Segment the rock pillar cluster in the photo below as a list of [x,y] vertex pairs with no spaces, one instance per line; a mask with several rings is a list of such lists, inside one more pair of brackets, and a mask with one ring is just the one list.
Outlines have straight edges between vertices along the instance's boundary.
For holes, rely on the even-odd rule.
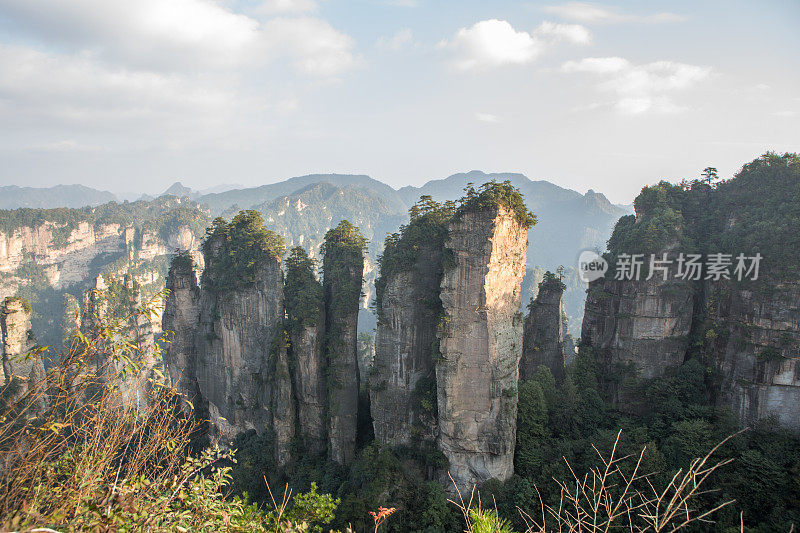
[[345,222],[328,234],[324,267],[325,293],[314,275],[314,263],[302,249],[293,249],[288,259],[285,283],[280,257],[283,251],[281,239],[265,228],[259,214],[252,211],[239,213],[230,224],[218,218],[203,246],[205,268],[199,284],[194,262],[189,254],[180,254],[173,259],[168,278],[169,293],[163,317],[163,329],[172,337],[163,356],[172,382],[189,398],[199,419],[208,419],[211,438],[227,442],[248,431],[269,435],[274,441],[274,460],[281,467],[292,461],[291,446],[298,436],[307,456],[328,452],[331,459],[346,465],[354,458],[358,401],[358,374],[355,347],[359,296],[363,269],[363,239],[357,229]]

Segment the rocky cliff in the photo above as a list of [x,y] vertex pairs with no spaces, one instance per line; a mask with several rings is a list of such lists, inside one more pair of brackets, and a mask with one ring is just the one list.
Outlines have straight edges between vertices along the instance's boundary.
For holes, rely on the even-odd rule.
[[538,366],[542,365],[548,367],[558,383],[565,377],[565,330],[563,322],[564,307],[562,298],[565,286],[557,276],[547,271],[544,280],[539,284],[539,288],[536,298],[529,304],[529,313],[525,320],[523,342],[523,354],[519,366],[520,380],[527,380],[533,377]]
[[[710,178],[674,185],[665,182],[643,189],[635,203],[636,215],[621,218],[612,235],[606,257],[612,269],[589,287],[581,341],[596,357],[606,391],[620,404],[629,401],[620,391],[626,376],[646,380],[669,373],[688,359],[696,359],[708,368],[707,396],[737,414],[743,426],[773,415],[785,427],[800,428],[800,315],[798,293],[800,258],[800,215],[797,210],[800,193],[800,158],[796,154],[767,154],[744,166],[734,178],[714,184]],[[638,280],[631,279],[629,266],[622,277],[617,266],[628,261],[636,253],[644,263]],[[689,254],[698,254],[697,272],[688,265]],[[668,260],[649,273],[651,260]]]
[[513,472],[513,457],[515,444],[518,366],[522,353],[523,320],[520,311],[520,286],[525,270],[527,227],[509,210],[501,206],[484,209],[462,209],[450,225],[446,250],[453,263],[446,266],[441,286],[441,299],[444,309],[443,323],[439,336],[442,361],[436,366],[440,448],[449,461],[449,471],[460,488],[492,478],[506,480]]
[[0,212],[0,298],[17,294],[30,300],[35,312],[33,316],[34,326],[43,343],[58,346],[62,337],[58,319],[64,315],[64,295],[69,294],[80,299],[85,290],[93,287],[95,278],[101,274],[121,276],[127,273],[140,285],[145,301],[163,288],[168,265],[167,257],[177,250],[196,250],[208,219],[196,204],[176,198],[162,198],[151,202],[109,203],[92,208],[70,209],[20,209]]
[[410,444],[416,439],[435,440],[437,431],[435,395],[435,344],[440,305],[438,295],[441,278],[441,251],[426,246],[420,253],[410,270],[392,273],[386,281],[378,311],[379,318],[375,342],[375,358],[370,378],[370,395],[375,437],[381,443],[393,446]]
[[322,286],[315,276],[316,263],[303,248],[294,247],[286,262],[285,297],[287,330],[289,337],[289,357],[297,409],[298,431],[306,450],[312,455],[318,455],[327,451],[327,418],[328,400],[326,375],[327,367],[325,356],[325,310]]
[[44,375],[44,368],[40,358],[26,358],[25,355],[35,348],[36,344],[31,326],[31,308],[28,302],[18,298],[8,297],[3,300],[0,310],[0,333],[2,337],[1,353],[2,364],[0,384],[4,387],[12,384],[14,396],[22,394],[27,390],[27,383],[32,380],[36,380]]
[[323,247],[323,284],[325,303],[326,331],[326,358],[328,366],[328,392],[329,396],[328,413],[329,418],[328,433],[330,459],[340,464],[348,464],[353,460],[355,452],[359,393],[359,374],[357,352],[357,334],[359,303],[363,281],[365,240],[358,230],[347,221],[343,221],[338,226],[327,233]]

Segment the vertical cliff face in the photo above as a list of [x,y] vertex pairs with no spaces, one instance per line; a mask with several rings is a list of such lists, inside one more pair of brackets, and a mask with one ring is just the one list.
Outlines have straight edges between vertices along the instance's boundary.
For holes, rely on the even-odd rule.
[[[795,199],[800,195],[800,158],[794,154],[766,154],[743,167],[734,178],[714,184],[705,179],[674,185],[664,182],[643,189],[635,202],[637,216],[622,217],[608,242],[610,266],[622,254],[643,254],[646,265],[651,253],[660,259],[665,251],[671,263],[665,281],[660,271],[649,280],[628,280],[617,280],[608,275],[590,284],[581,338],[597,359],[608,392],[619,393],[620,366],[629,366],[635,378],[648,379],[660,376],[692,357],[708,368],[707,395],[721,407],[731,408],[744,426],[773,415],[783,427],[800,428],[800,283],[797,270],[800,265],[800,226]],[[678,261],[681,254],[699,254],[697,274]],[[616,401],[626,401],[617,393]]]
[[26,390],[29,382],[43,376],[44,368],[40,358],[31,358],[26,360],[24,356],[37,346],[31,328],[31,308],[27,301],[17,298],[9,297],[4,299],[0,308],[0,332],[2,336],[2,374],[0,382],[3,387],[16,382],[17,394],[22,393]]
[[370,378],[370,395],[375,437],[383,445],[409,445],[415,438],[432,441],[436,438],[435,357],[434,352],[440,305],[438,295],[441,278],[441,251],[426,245],[419,254],[411,269],[397,272],[389,275],[382,293],[375,344],[375,359]]
[[323,454],[327,448],[327,394],[325,348],[325,313],[322,286],[315,276],[316,262],[308,256],[304,249],[295,247],[286,262],[285,298],[287,329],[289,336],[289,357],[297,409],[298,431],[306,450],[313,455]]
[[727,405],[738,415],[743,425],[751,425],[761,419],[775,415],[780,425],[796,430],[800,428],[800,333],[800,283],[779,283],[768,291],[739,288],[725,284],[720,287],[708,287],[715,326],[711,328],[720,378],[720,403]]
[[542,365],[549,368],[557,382],[563,381],[565,374],[565,329],[563,323],[563,313],[564,309],[562,298],[566,286],[555,276],[548,271],[539,286],[538,294],[529,307],[529,315],[525,318],[523,344],[523,354],[519,366],[520,380],[527,380],[533,377],[538,366]]
[[522,353],[523,320],[520,311],[520,288],[525,269],[527,228],[513,214],[502,206],[487,209],[462,211],[450,225],[446,253],[451,254],[453,268],[446,268],[441,285],[441,299],[444,309],[443,326],[439,334],[442,361],[436,367],[440,434],[439,447],[450,462],[450,472],[460,487],[494,478],[505,480],[513,474],[513,455],[515,446],[518,366]]
[[173,342],[166,347],[165,360],[172,379],[192,398],[200,416],[209,416],[211,438],[228,441],[251,429],[260,434],[267,432],[274,438],[274,458],[280,466],[290,461],[290,445],[295,433],[295,408],[286,337],[283,327],[284,308],[283,275],[281,268],[282,240],[266,229],[258,213],[247,211],[239,214],[229,224],[220,219],[215,222],[203,247],[205,268],[199,288],[191,256],[180,253],[173,261],[169,276],[171,293],[167,302],[163,323],[165,330],[174,332]]
[[169,343],[164,351],[164,363],[173,385],[189,399],[196,408],[200,408],[203,402],[197,382],[197,357],[195,341],[200,319],[200,309],[201,297],[195,265],[188,255],[180,255],[173,260],[168,274],[166,287],[169,292],[165,303],[162,326]]
[[631,365],[639,377],[647,379],[661,376],[666,371],[683,363],[688,345],[693,313],[693,289],[689,282],[654,277],[650,280],[632,281],[611,280],[602,278],[590,284],[582,330],[581,340],[593,347],[597,359],[606,374],[622,366]]
[[357,331],[358,313],[364,268],[363,255],[366,243],[358,229],[345,220],[327,233],[324,245],[323,266],[323,281],[326,323],[326,356],[328,368],[329,418],[328,434],[330,459],[340,464],[349,464],[354,459],[357,425],[359,384],[357,349]]

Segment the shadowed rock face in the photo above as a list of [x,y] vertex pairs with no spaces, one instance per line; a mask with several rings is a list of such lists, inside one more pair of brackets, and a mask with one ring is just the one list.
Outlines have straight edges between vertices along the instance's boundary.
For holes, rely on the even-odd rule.
[[451,223],[446,249],[451,254],[454,266],[445,270],[441,286],[441,298],[445,314],[440,340],[441,361],[436,367],[440,434],[439,447],[449,461],[451,474],[461,489],[494,478],[505,480],[512,475],[516,428],[518,367],[522,352],[523,321],[520,311],[520,288],[525,269],[527,231],[504,209],[494,211],[466,212]]
[[780,425],[796,430],[800,428],[800,289],[800,283],[780,283],[768,291],[757,291],[734,287],[727,284],[717,288],[707,287],[707,293],[714,295],[709,299],[717,302],[715,317],[729,333],[725,335],[718,335],[714,344],[718,367],[722,377],[720,401],[737,413],[742,425],[750,425],[760,419],[775,415]]
[[326,371],[324,349],[324,329],[325,319],[324,308],[319,308],[316,325],[303,325],[299,331],[290,331],[291,357],[293,364],[293,377],[294,391],[297,403],[298,429],[307,450],[312,454],[321,454],[327,449],[327,421],[326,417],[327,407],[327,395],[325,375]]
[[420,252],[412,269],[395,273],[387,282],[379,312],[380,318],[376,334],[375,359],[370,378],[370,396],[375,438],[384,445],[409,445],[415,439],[435,440],[437,431],[435,391],[435,358],[433,353],[437,330],[439,302],[437,294],[441,279],[441,252],[430,248]]
[[359,379],[357,351],[357,333],[358,313],[364,266],[362,254],[337,253],[334,247],[330,246],[323,261],[326,326],[326,354],[328,366],[329,420],[328,432],[330,460],[346,465],[352,462],[355,452],[358,407]]
[[654,277],[650,280],[632,281],[609,280],[602,278],[590,284],[582,330],[581,340],[592,347],[603,371],[609,372],[620,365],[632,365],[638,376],[647,379],[662,376],[667,369],[681,365],[685,357],[693,315],[693,291],[689,282]]
[[169,291],[165,306],[162,323],[169,343],[164,351],[164,361],[172,383],[179,391],[183,392],[196,408],[203,407],[203,399],[198,387],[197,378],[197,363],[195,339],[200,319],[200,311],[201,295],[196,272],[193,268],[188,270],[182,270],[172,267],[169,273],[166,287]]
[[562,318],[563,310],[563,285],[552,283],[542,283],[539,287],[539,291],[530,308],[530,314],[525,318],[523,348],[523,355],[519,366],[520,380],[527,380],[533,377],[538,366],[542,365],[548,367],[557,382],[562,382],[565,376],[564,345],[565,340],[564,336],[565,330]]
[[[207,414],[212,438],[229,441],[239,434],[252,429],[260,434],[268,430],[273,433],[275,440],[275,460],[280,465],[288,463],[290,443],[295,433],[294,401],[283,329],[283,276],[279,259],[269,258],[258,266],[252,283],[218,293],[206,287],[213,286],[212,280],[204,275],[203,286],[198,289],[195,271],[176,272],[173,264],[169,277],[171,291],[166,303],[163,324],[166,331],[174,331],[173,343],[167,345],[164,356],[171,377],[194,402],[200,416]],[[219,247],[211,241],[205,262],[213,267]],[[213,276],[212,269],[205,272],[209,276]]]

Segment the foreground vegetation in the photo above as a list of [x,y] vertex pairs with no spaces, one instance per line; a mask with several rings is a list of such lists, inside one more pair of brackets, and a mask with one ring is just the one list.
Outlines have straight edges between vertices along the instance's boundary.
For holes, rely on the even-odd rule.
[[[729,464],[745,447],[738,436],[717,452],[718,460],[707,454],[716,437],[710,427],[699,422],[670,423],[667,411],[687,409],[678,398],[691,397],[692,370],[649,391],[664,408],[652,425],[670,435],[671,447],[661,448],[628,421],[610,416],[588,383],[592,370],[579,360],[557,402],[555,385],[545,370],[520,389],[520,435],[516,476],[504,484],[491,482],[470,493],[451,497],[438,482],[426,482],[418,467],[425,461],[408,450],[385,450],[373,442],[364,445],[350,470],[302,456],[282,475],[265,462],[263,449],[270,436],[243,435],[230,450],[204,445],[189,402],[174,391],[143,347],[125,333],[132,319],[154,313],[156,299],[133,312],[133,316],[89,317],[94,329],[73,335],[69,348],[37,383],[14,379],[2,391],[3,406],[0,427],[0,529],[27,532],[41,527],[59,531],[328,531],[454,531],[484,532],[599,531],[608,529],[674,531],[720,517],[738,527],[740,510],[762,512],[774,504],[763,501],[785,490],[784,500],[797,493],[797,469],[781,472],[773,457],[751,451],[742,457],[750,474],[737,482],[747,492],[742,504],[731,504]],[[792,443],[779,435],[770,443],[786,453]],[[555,428],[584,436],[570,441]],[[626,427],[622,433],[603,430],[615,424]],[[42,357],[40,348],[28,356]],[[569,460],[555,460],[561,453]]]

